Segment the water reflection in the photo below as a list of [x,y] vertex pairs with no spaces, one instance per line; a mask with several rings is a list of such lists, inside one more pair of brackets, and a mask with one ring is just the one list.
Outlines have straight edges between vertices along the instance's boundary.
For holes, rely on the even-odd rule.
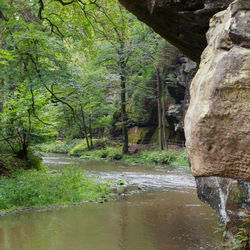
[[214,228],[217,223],[217,219],[215,215],[209,207],[199,201],[194,190],[185,190],[177,191],[144,193],[135,196],[124,198],[118,201],[110,202],[103,204],[90,203],[86,204],[81,207],[72,207],[59,210],[36,212],[25,212],[6,216],[0,218],[0,250],[100,250],[141,250],[210,249],[215,249],[214,242],[218,240],[219,235],[214,234]]

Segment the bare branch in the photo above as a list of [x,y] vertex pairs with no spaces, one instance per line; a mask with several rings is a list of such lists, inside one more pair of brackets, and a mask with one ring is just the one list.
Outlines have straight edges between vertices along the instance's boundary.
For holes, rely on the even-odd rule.
[[51,28],[51,33],[53,33],[61,37],[62,38],[64,37],[59,28],[56,24],[52,23],[50,19],[46,17],[44,17],[42,16],[42,12],[44,9],[44,5],[43,0],[39,0],[39,2],[38,2],[40,6],[39,10],[39,14],[38,15],[41,20],[46,20],[49,24]]

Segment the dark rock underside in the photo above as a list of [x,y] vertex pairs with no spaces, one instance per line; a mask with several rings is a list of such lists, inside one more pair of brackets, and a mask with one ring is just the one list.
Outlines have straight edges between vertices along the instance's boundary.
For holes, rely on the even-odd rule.
[[233,1],[231,0],[187,0],[119,0],[127,9],[138,17],[142,21],[151,27],[164,38],[175,46],[192,60],[198,62],[200,61],[200,56],[207,44],[205,35],[209,26],[209,21],[212,16],[219,11],[223,10]]

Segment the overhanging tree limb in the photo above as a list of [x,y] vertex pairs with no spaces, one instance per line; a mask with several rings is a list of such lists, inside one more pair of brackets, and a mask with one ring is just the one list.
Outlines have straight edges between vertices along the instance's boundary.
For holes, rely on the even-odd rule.
[[58,26],[52,22],[49,18],[45,17],[43,17],[42,12],[44,9],[44,4],[43,0],[39,0],[38,4],[40,5],[38,16],[39,16],[40,20],[46,20],[49,24],[51,28],[51,33],[53,33],[61,37],[62,38],[64,37],[60,30]]

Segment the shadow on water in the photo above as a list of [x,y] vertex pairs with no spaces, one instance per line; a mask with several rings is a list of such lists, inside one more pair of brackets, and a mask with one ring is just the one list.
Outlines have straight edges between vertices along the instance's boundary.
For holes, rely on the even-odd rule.
[[[219,240],[220,235],[214,233],[218,220],[211,208],[198,200],[193,179],[191,175],[185,171],[181,171],[172,169],[160,170],[141,168],[130,166],[109,165],[103,169],[103,163],[80,163],[90,175],[99,173],[102,178],[114,178],[125,173],[127,180],[131,183],[143,181],[147,191],[130,197],[122,197],[117,201],[111,201],[103,204],[91,203],[85,204],[81,207],[69,207],[64,209],[48,211],[34,211],[8,215],[0,218],[0,250],[103,250],[154,250],[215,249],[216,244]],[[62,158],[60,162],[66,162]]]

